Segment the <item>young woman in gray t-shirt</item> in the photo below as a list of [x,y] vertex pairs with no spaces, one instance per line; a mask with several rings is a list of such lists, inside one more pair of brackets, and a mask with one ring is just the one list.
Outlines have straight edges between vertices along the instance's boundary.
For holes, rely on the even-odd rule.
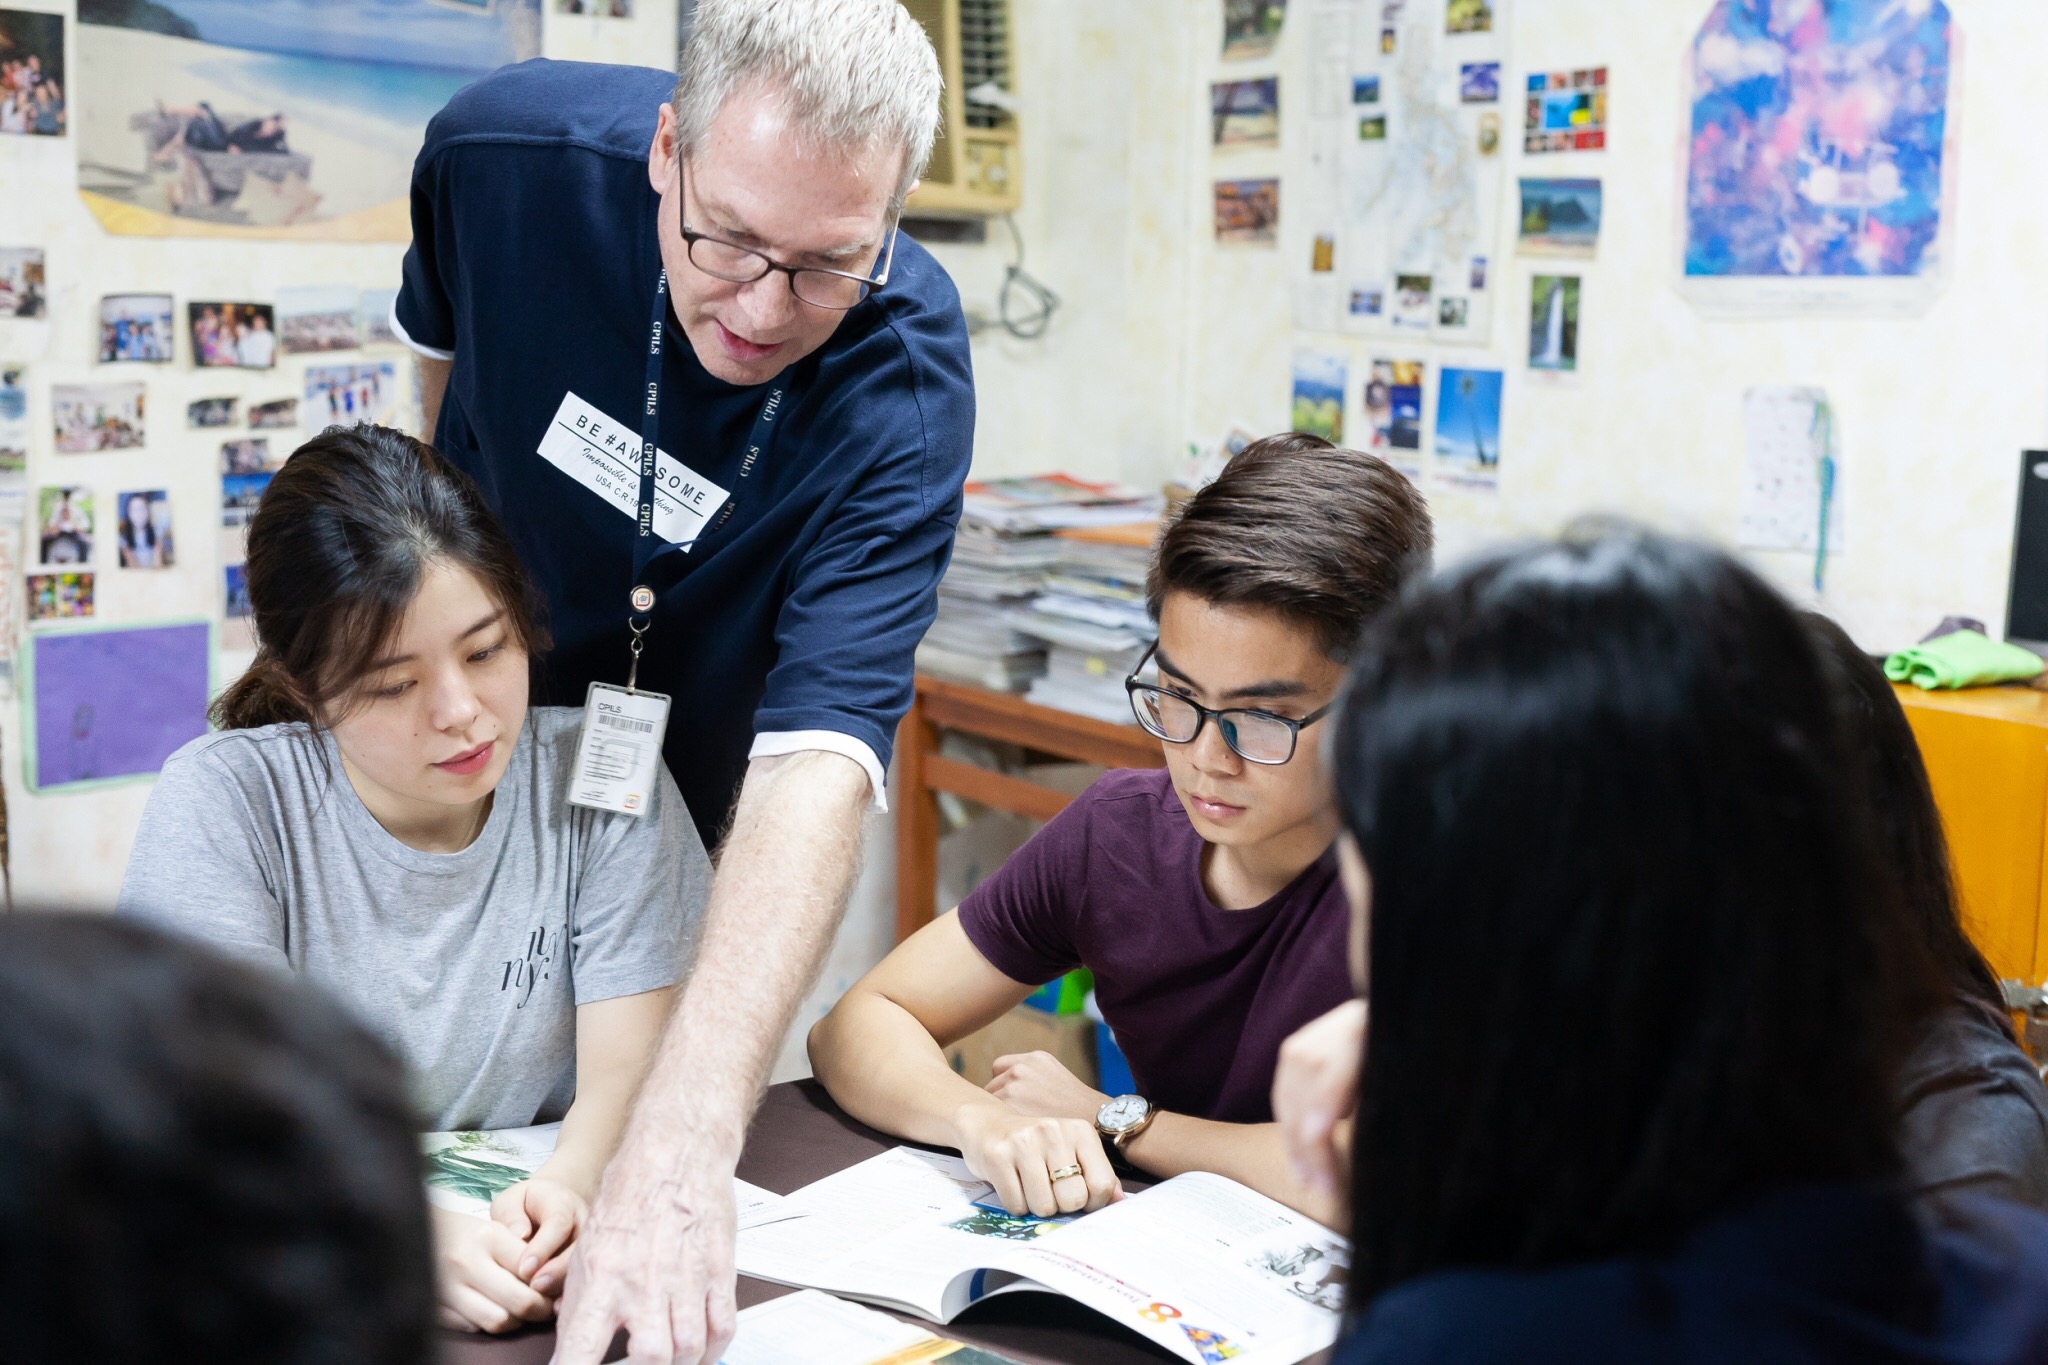
[[342,999],[407,1057],[423,1122],[437,1129],[503,1128],[561,1120],[558,1149],[533,1178],[498,1197],[489,1220],[434,1210],[442,1317],[446,1323],[494,1332],[552,1315],[566,1258],[660,1030],[709,881],[709,866],[695,827],[667,770],[638,817],[568,806],[566,796],[580,728],[580,709],[529,707],[529,662],[546,641],[514,549],[472,482],[429,448],[394,429],[335,427],[301,447],[269,484],[250,527],[246,577],[260,647],[253,665],[215,704],[217,731],[170,758],[147,805],[121,893],[120,908],[313,980]]

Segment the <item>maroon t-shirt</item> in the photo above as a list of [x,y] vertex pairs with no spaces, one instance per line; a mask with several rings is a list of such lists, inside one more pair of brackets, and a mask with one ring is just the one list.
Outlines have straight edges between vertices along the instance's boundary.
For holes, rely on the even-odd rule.
[[1331,849],[1264,905],[1239,911],[1214,906],[1201,882],[1201,840],[1162,769],[1109,771],[961,902],[958,919],[971,942],[1004,976],[1039,985],[1080,966],[1094,973],[1098,1005],[1129,1061],[1139,1092],[1168,1111],[1219,1121],[1251,1123],[1271,1121],[1270,1090],[1279,1047],[1289,1033],[1352,997],[1347,965],[1348,912]]

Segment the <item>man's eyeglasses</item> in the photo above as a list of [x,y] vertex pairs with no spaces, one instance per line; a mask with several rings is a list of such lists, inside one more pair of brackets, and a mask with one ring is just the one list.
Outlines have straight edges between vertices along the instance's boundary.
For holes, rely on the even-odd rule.
[[1174,691],[1140,682],[1138,677],[1159,646],[1155,640],[1125,682],[1134,714],[1142,729],[1169,743],[1186,744],[1195,741],[1204,725],[1213,719],[1227,747],[1250,763],[1273,766],[1284,765],[1294,756],[1300,730],[1326,716],[1334,708],[1334,701],[1297,720],[1254,709],[1209,709]]
[[[870,276],[816,267],[791,267],[774,261],[762,252],[693,230],[682,216],[679,229],[692,265],[713,277],[733,283],[752,283],[775,271],[787,275],[793,295],[810,306],[837,311],[850,310],[887,283],[893,263],[897,227],[893,219],[886,234],[886,243],[878,274]],[[679,196],[679,202],[687,199],[687,169],[683,170],[685,193]]]

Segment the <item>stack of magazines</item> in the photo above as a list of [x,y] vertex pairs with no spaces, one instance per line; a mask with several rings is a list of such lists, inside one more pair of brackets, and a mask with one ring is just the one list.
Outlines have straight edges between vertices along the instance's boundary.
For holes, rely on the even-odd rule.
[[1110,482],[1090,482],[1063,473],[968,482],[965,487],[963,526],[978,526],[991,531],[1013,534],[1126,524],[1156,518],[1163,508],[1163,497]]
[[1154,636],[1145,601],[1144,581],[1156,522],[1060,532],[1060,556],[1045,575],[1044,590],[1013,618],[1020,632],[1046,643],[1045,674],[1030,685],[1029,700],[1109,722],[1129,723],[1132,719],[1124,684]]

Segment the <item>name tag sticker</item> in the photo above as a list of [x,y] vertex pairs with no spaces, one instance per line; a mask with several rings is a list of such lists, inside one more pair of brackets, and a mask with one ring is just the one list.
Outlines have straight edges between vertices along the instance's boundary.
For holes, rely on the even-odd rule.
[[589,687],[575,765],[570,775],[569,804],[637,816],[646,811],[658,772],[670,702],[667,695],[594,682]]
[[[538,448],[539,455],[633,520],[638,512],[640,435],[637,428],[612,419],[572,392],[567,391]],[[655,533],[685,550],[728,499],[729,491],[715,485],[663,451],[656,451]]]

